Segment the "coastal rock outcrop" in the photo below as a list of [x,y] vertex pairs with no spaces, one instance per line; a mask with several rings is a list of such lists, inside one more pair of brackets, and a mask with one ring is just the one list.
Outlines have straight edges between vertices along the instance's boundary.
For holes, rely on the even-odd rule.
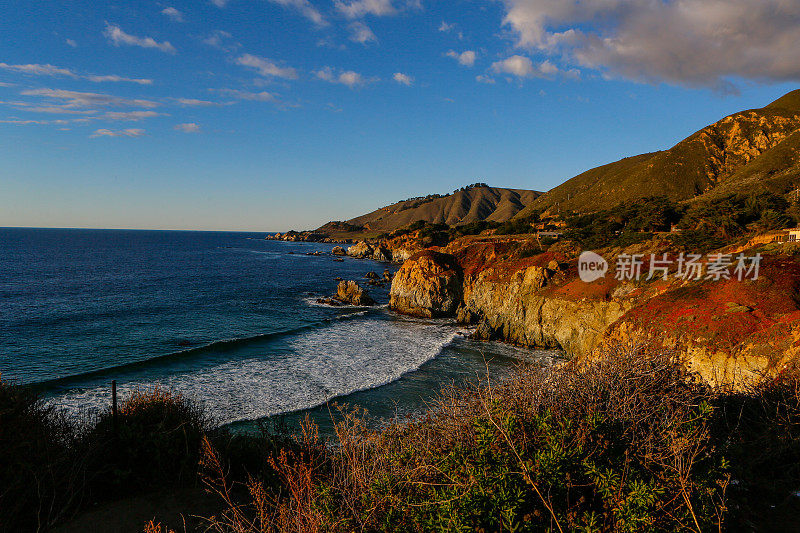
[[348,256],[361,259],[367,258],[371,258],[374,253],[374,249],[366,241],[360,241],[354,245],[349,247],[346,252]]
[[375,302],[364,289],[363,289],[354,281],[341,281],[338,285],[336,299],[343,303],[356,306],[370,306],[375,304]]
[[553,273],[549,268],[532,266],[515,273],[510,280],[498,280],[491,269],[480,273],[475,279],[465,285],[464,304],[458,309],[458,318],[461,322],[479,324],[473,336],[482,340],[496,339],[527,346],[562,349],[572,356],[586,356],[592,352],[609,326],[621,317],[632,307],[633,303],[625,300],[581,299],[563,298],[556,294],[543,290]]
[[428,318],[454,315],[462,298],[463,273],[454,256],[429,250],[425,250],[414,255],[407,260],[393,278],[390,294],[390,308],[404,314]]
[[402,263],[409,259],[413,254],[414,252],[406,248],[396,248],[392,250],[392,261],[398,263]]
[[381,245],[377,245],[379,246],[374,247],[373,256],[372,258],[377,261],[385,262],[389,262],[393,261],[393,253],[387,248]]
[[346,252],[343,247],[339,246],[335,246],[332,250],[331,254],[338,256],[342,256],[346,255]]

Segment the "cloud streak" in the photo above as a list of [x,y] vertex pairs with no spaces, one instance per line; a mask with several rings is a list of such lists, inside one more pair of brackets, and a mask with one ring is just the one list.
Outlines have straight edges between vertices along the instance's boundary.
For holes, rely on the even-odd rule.
[[286,79],[296,79],[299,77],[296,69],[289,67],[283,67],[279,66],[270,59],[249,54],[245,54],[238,57],[234,60],[237,65],[243,66],[254,69],[261,75],[265,77],[278,77]]
[[341,71],[337,71],[329,67],[325,67],[313,73],[319,79],[331,83],[344,85],[350,88],[353,88],[367,84],[379,80],[372,78],[368,79],[363,77],[361,74],[351,70]]
[[143,129],[136,129],[132,128],[128,129],[114,131],[107,129],[99,129],[94,132],[90,136],[91,138],[106,137],[141,137],[147,132]]
[[340,0],[336,0],[334,4],[336,9],[345,16],[352,19],[364,17],[365,15],[386,16],[397,14],[397,10],[393,5],[391,0],[354,0],[347,2]]
[[251,92],[232,89],[220,89],[216,91],[241,100],[265,102],[277,102],[277,98],[271,93],[265,91],[257,92]]
[[0,69],[11,71],[28,75],[59,77],[65,77],[75,79],[84,79],[95,83],[110,82],[122,82],[133,83],[143,85],[151,85],[154,80],[148,79],[123,77],[118,75],[81,75],[67,68],[63,68],[48,64],[25,64],[15,65],[4,63],[0,63]]
[[174,126],[175,130],[184,132],[185,133],[198,133],[202,130],[199,125],[195,123],[181,123],[183,124],[178,124]]
[[113,45],[118,47],[124,45],[135,46],[148,49],[156,49],[166,53],[175,54],[177,51],[169,41],[159,42],[150,37],[140,37],[129,34],[125,32],[118,26],[106,23],[106,27],[102,33]]
[[174,22],[180,23],[184,22],[183,14],[177,9],[173,7],[167,7],[160,12]]
[[21,64],[15,65],[4,63],[0,63],[0,69],[31,75],[44,76],[58,76],[74,78],[78,77],[75,73],[68,69],[58,67],[48,64]]
[[64,107],[67,109],[73,109],[93,107],[138,107],[149,109],[158,107],[162,104],[151,100],[141,99],[132,99],[122,98],[106,94],[44,88],[42,89],[33,89],[22,91],[20,94],[27,96],[37,96],[64,101]]
[[307,0],[269,0],[270,2],[287,8],[296,10],[303,16],[317,26],[322,27],[330,25],[323,15]]

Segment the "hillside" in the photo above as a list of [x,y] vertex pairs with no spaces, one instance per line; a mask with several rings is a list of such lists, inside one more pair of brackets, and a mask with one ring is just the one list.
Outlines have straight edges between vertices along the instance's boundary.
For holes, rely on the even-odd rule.
[[510,219],[536,199],[541,193],[535,191],[481,186],[474,186],[443,196],[434,195],[427,197],[410,199],[387,206],[344,222],[329,223],[315,231],[320,233],[335,234],[347,229],[362,228],[364,233],[386,233],[403,228],[416,221],[425,221],[430,223],[454,226],[480,221],[504,222]]
[[777,193],[786,193],[800,182],[800,89],[790,93],[763,108],[736,113],[700,130],[668,150],[631,157],[584,172],[542,195],[516,216],[523,217],[535,210],[586,212],[613,207],[621,203],[649,196],[664,196],[677,201],[689,200],[702,195],[712,196],[747,190],[767,189]]

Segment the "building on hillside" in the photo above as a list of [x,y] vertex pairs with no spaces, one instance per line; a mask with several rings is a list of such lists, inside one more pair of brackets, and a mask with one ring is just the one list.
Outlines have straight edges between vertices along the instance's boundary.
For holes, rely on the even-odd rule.
[[778,242],[782,243],[793,242],[800,242],[800,228],[791,228],[789,229],[781,230],[779,234],[775,236],[772,240],[772,242]]

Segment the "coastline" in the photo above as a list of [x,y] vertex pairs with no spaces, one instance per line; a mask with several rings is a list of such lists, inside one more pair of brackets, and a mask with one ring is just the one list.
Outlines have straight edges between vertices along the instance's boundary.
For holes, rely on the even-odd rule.
[[[287,300],[308,318],[292,318],[292,325],[258,321],[242,336],[220,335],[210,328],[207,338],[180,333],[175,341],[160,344],[164,350],[142,349],[142,355],[123,360],[112,357],[86,361],[87,371],[66,374],[58,367],[60,373],[30,384],[31,389],[39,392],[69,414],[90,411],[97,414],[110,405],[110,381],[117,380],[122,399],[140,387],[172,389],[195,400],[206,401],[221,424],[257,425],[255,421],[277,416],[275,409],[291,417],[323,407],[331,402],[380,403],[399,394],[403,412],[418,411],[443,387],[453,383],[479,382],[488,365],[479,357],[468,357],[468,369],[462,368],[457,354],[460,350],[475,351],[472,341],[454,337],[465,329],[453,319],[437,320],[410,319],[388,310],[389,286],[385,279],[371,280],[363,275],[371,270],[393,272],[397,265],[364,253],[365,246],[357,247],[358,253],[345,257],[345,263],[337,262],[328,243],[293,243],[263,248],[263,240],[246,235],[247,249],[236,249],[237,234],[231,242],[222,241],[211,250],[230,250],[237,263],[245,259],[256,265],[271,265],[276,261],[314,273],[312,278],[298,277],[287,278]],[[328,307],[315,302],[330,295],[339,275],[354,279],[374,293],[380,304],[372,307],[352,306]],[[270,372],[278,372],[292,383],[304,372],[334,362],[344,370],[308,378],[317,391],[300,397],[288,390],[283,394],[279,381],[285,378],[269,378]],[[506,369],[519,362],[502,346],[480,345],[489,360],[490,373]],[[409,374],[423,374],[429,385],[419,390]],[[386,402],[381,417],[393,417],[392,406]],[[298,354],[309,354],[315,359],[307,361],[292,359]],[[388,386],[392,392],[368,392]],[[257,270],[253,271],[256,280],[265,276]],[[434,361],[443,355],[449,364]],[[253,297],[261,298],[259,291],[256,285]],[[123,344],[124,336],[110,340]],[[331,376],[342,380],[338,386]],[[234,414],[224,415],[230,407]],[[407,383],[409,393],[402,392]]]

